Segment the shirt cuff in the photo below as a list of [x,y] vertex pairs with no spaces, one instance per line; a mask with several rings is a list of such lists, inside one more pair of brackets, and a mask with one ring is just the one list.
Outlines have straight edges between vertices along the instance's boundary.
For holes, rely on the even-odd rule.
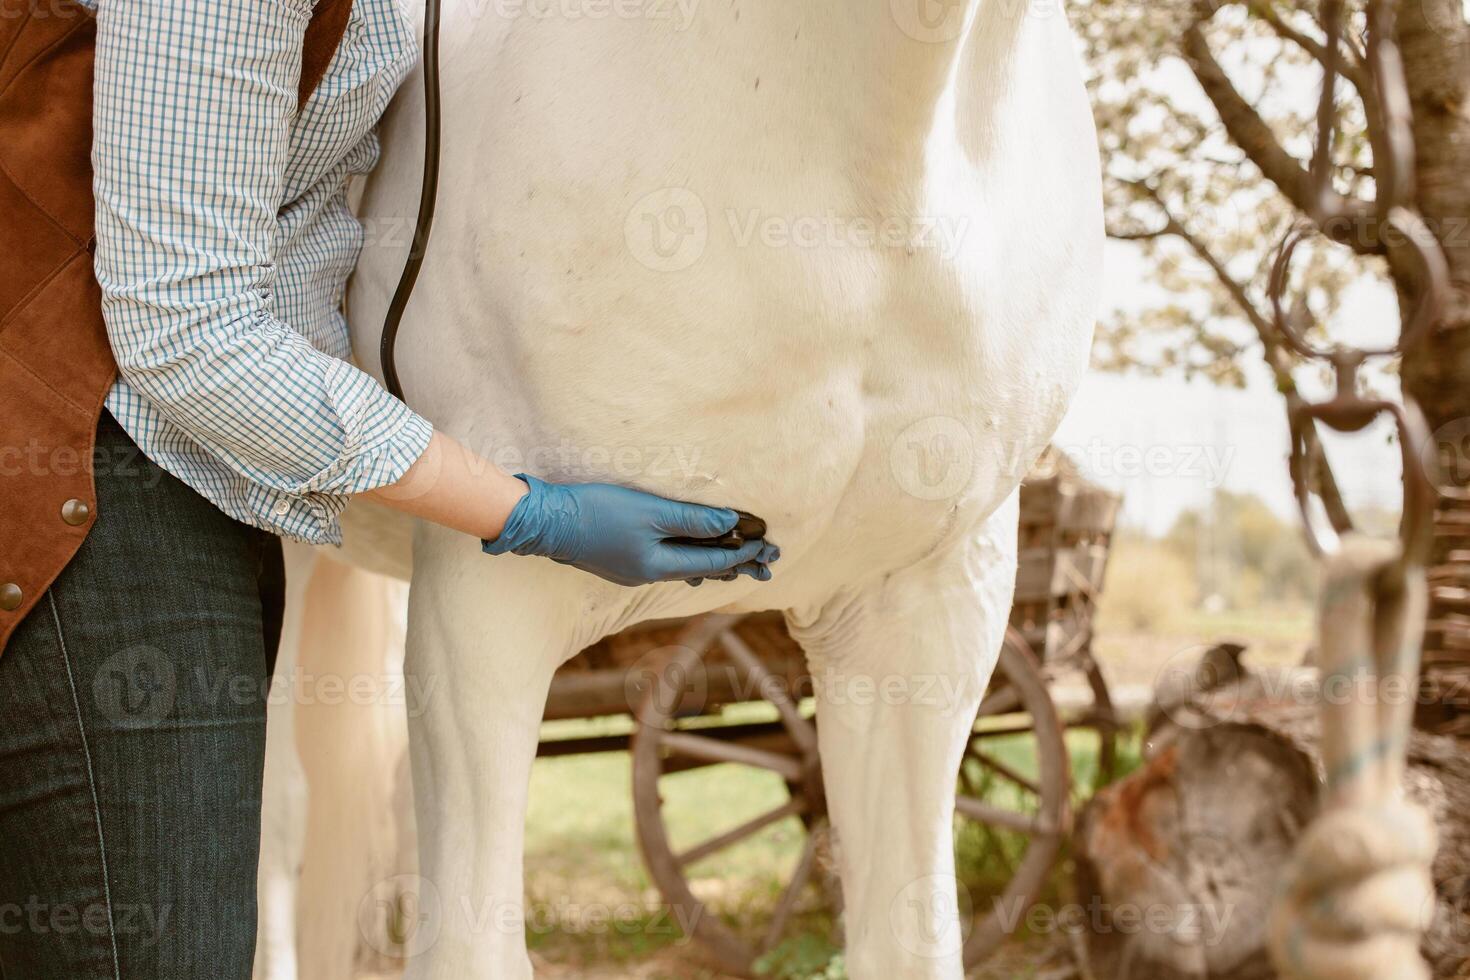
[[325,379],[328,396],[342,429],[342,448],[336,459],[315,474],[290,489],[293,493],[304,496],[318,495],[345,496],[366,492],[397,482],[427,449],[433,434],[433,426],[403,402],[390,394],[373,378],[346,361],[334,360]]

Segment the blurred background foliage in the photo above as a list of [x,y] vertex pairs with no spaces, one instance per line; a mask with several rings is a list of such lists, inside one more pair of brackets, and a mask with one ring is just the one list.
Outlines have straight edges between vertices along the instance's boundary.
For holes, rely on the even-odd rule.
[[[1301,367],[1271,336],[1265,292],[1276,247],[1299,214],[1299,205],[1268,178],[1254,155],[1289,154],[1275,162],[1284,168],[1311,157],[1320,70],[1314,53],[1320,46],[1314,15],[1317,5],[1248,0],[1210,4],[1208,19],[1194,2],[1143,4],[1127,0],[1082,0],[1067,7],[1082,43],[1103,160],[1108,231],[1113,239],[1136,242],[1144,255],[1154,288],[1129,297],[1128,309],[1110,309],[1101,324],[1094,358],[1101,367],[1180,372],[1227,384],[1242,384],[1247,363],[1268,365],[1281,383]],[[1297,265],[1300,312],[1323,324],[1339,311],[1350,286],[1361,281],[1387,284],[1384,259],[1320,242]],[[1340,124],[1336,172],[1340,192],[1357,195],[1371,187],[1372,166],[1363,102],[1344,88],[1339,102]],[[1241,126],[1260,129],[1256,145],[1222,125],[1222,106],[1206,94],[1213,88],[1229,109],[1252,113]],[[1352,31],[1362,31],[1363,11],[1353,9]],[[1228,101],[1232,91],[1245,105]]]

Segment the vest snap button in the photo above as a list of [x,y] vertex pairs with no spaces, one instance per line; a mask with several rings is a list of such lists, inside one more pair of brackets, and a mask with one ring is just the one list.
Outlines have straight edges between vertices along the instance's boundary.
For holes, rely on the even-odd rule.
[[19,586],[13,583],[0,584],[0,610],[13,611],[21,605],[23,598],[23,594]]
[[82,500],[73,498],[66,501],[61,508],[61,518],[67,524],[73,526],[79,526],[86,523],[90,515],[90,507]]

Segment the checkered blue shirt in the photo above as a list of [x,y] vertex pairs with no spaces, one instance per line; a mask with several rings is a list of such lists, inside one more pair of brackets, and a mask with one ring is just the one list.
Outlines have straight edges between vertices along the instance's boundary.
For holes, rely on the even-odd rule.
[[343,42],[317,91],[298,113],[297,92],[303,36],[314,0],[82,0],[97,13],[94,162],[97,228],[96,272],[103,291],[103,313],[122,375],[105,404],[146,454],[237,520],[316,543],[341,541],[338,517],[349,495],[395,482],[427,447],[433,428],[347,360],[351,346],[340,302],[363,243],[363,229],[346,207],[345,186],[351,175],[368,172],[379,156],[373,128],[417,55],[416,34],[395,0],[355,0]]

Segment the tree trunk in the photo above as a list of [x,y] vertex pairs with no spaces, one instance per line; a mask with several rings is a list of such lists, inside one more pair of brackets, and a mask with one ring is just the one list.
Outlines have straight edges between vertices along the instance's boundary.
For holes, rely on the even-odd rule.
[[[1412,110],[1418,169],[1417,205],[1444,245],[1456,290],[1441,329],[1406,354],[1403,367],[1404,388],[1426,414],[1442,462],[1443,482],[1461,489],[1470,488],[1470,33],[1460,0],[1417,0],[1399,4],[1399,33]],[[1425,637],[1425,689],[1418,721],[1423,729],[1470,734],[1470,503],[1442,498],[1437,513],[1429,622]],[[1407,257],[1389,254],[1404,316],[1410,315],[1419,294],[1418,278]]]
[[[1073,846],[1077,859],[1077,906],[1083,913],[1087,975],[1094,980],[1268,980],[1275,976],[1265,949],[1267,923],[1281,872],[1298,837],[1315,814],[1322,779],[1315,674],[1303,671],[1263,677],[1239,666],[1240,648],[1221,647],[1209,652],[1193,674],[1166,676],[1156,694],[1145,763],[1137,772],[1099,793],[1080,817]],[[1470,976],[1470,822],[1470,764],[1457,738],[1417,732],[1409,745],[1408,795],[1435,816],[1441,843],[1433,871],[1439,898],[1423,948],[1436,977]]]

